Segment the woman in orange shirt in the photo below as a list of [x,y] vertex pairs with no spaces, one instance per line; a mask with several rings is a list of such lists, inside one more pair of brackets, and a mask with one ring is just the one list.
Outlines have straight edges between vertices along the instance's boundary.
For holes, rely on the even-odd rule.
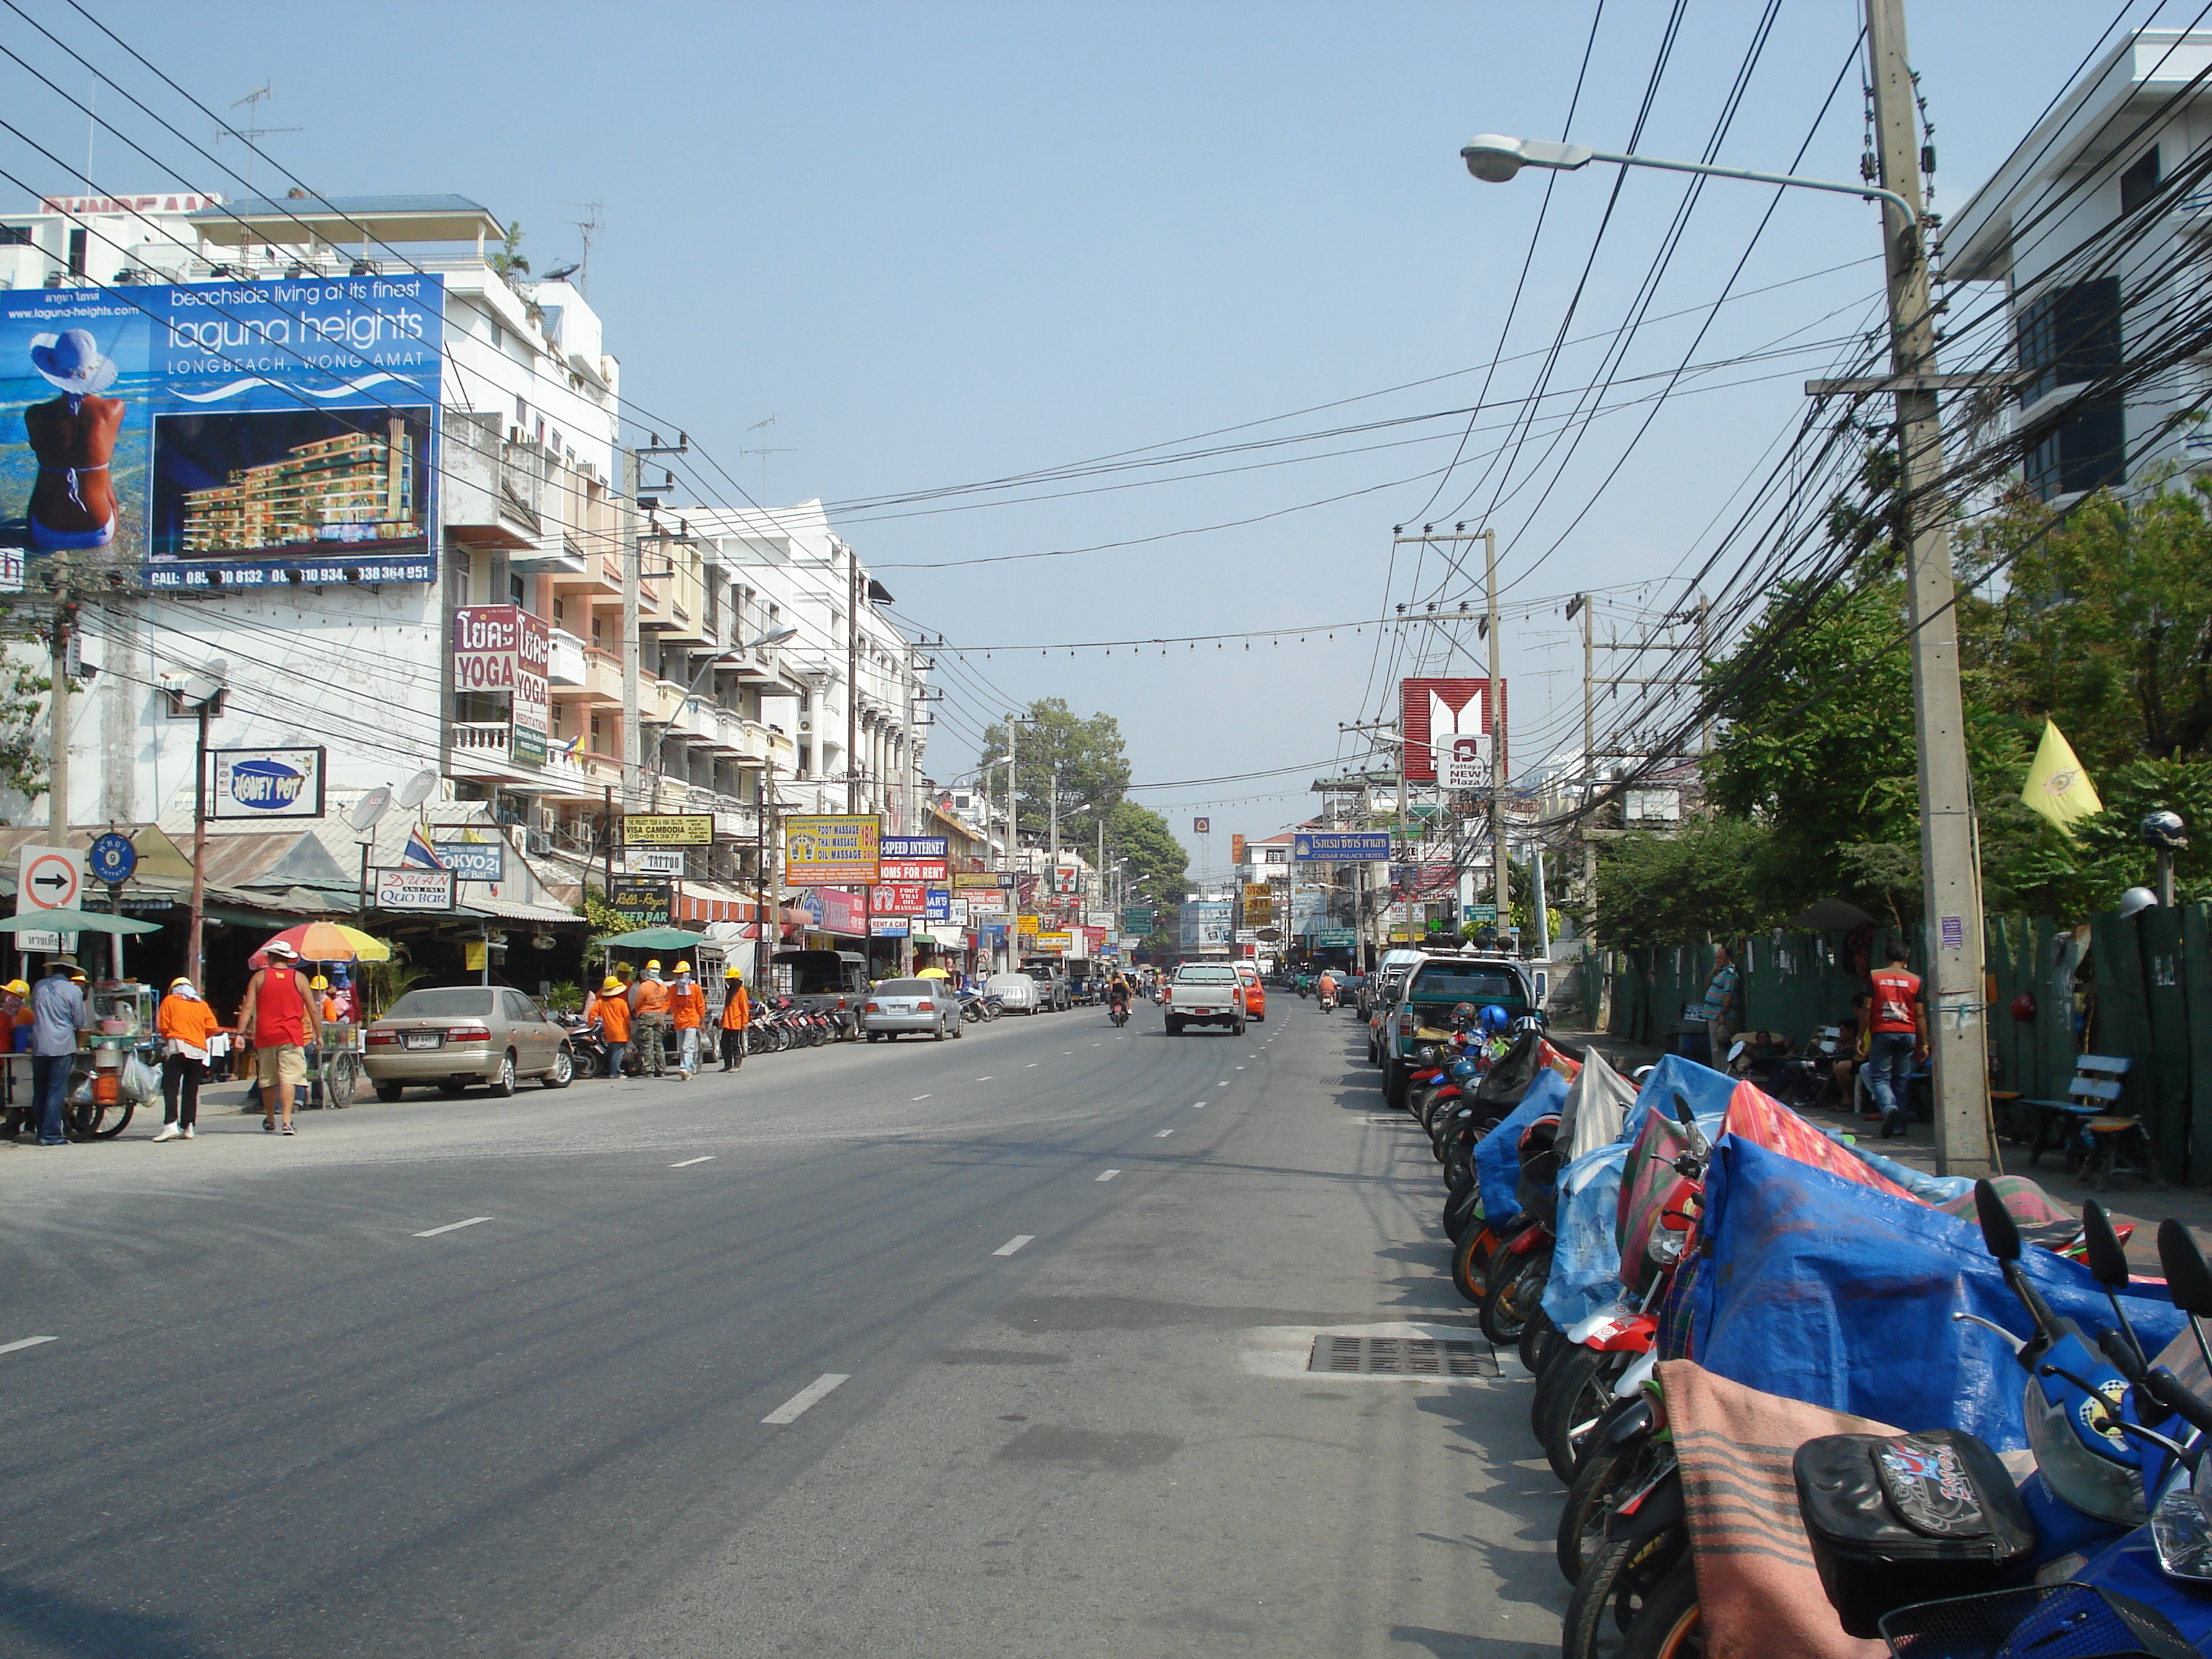
[[601,990],[587,1011],[587,1017],[597,1023],[607,1047],[608,1076],[619,1081],[623,1076],[630,1042],[631,1012],[622,981],[611,975],[605,980]]
[[163,1041],[162,1079],[164,1123],[155,1141],[195,1138],[198,1091],[207,1071],[210,1040],[221,1023],[190,981],[180,977],[174,981],[157,1012],[157,1033]]
[[720,1049],[723,1072],[726,1073],[740,1067],[745,1049],[745,1030],[750,1020],[749,998],[739,969],[733,966],[726,970],[726,1000],[720,1018]]

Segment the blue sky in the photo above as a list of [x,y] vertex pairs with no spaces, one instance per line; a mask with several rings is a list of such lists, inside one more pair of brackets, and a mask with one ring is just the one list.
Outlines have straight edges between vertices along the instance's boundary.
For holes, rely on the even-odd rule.
[[[1185,465],[1249,470],[955,513],[949,500],[838,514],[908,617],[978,652],[950,665],[930,769],[949,778],[975,763],[976,727],[1010,700],[1052,694],[1121,718],[1140,782],[1298,768],[1340,752],[1337,726],[1378,713],[1387,672],[1371,629],[1280,644],[1039,653],[1047,644],[1344,623],[1466,587],[1391,551],[1391,525],[1429,514],[1479,520],[1492,501],[1514,616],[1505,635],[1517,760],[1529,760],[1578,726],[1580,652],[1557,607],[1577,588],[1607,590],[1613,620],[1680,597],[1665,580],[1711,544],[1705,529],[1803,402],[1800,384],[1846,351],[1879,295],[1874,210],[1843,198],[1790,195],[1746,258],[1768,191],[1710,186],[1650,302],[1653,315],[1712,305],[1741,259],[1737,290],[1771,289],[1723,308],[1691,356],[1706,363],[1788,343],[1807,348],[1686,382],[1641,433],[1642,405],[1593,420],[1569,458],[1540,433],[1501,487],[1489,462],[1582,283],[1554,391],[1595,378],[1685,191],[1677,178],[1632,175],[1592,259],[1613,180],[1597,169],[1558,180],[1501,367],[1486,377],[1546,190],[1537,174],[1494,187],[1468,179],[1456,151],[1477,131],[1559,136],[1586,45],[1590,48],[1573,136],[1606,148],[1626,144],[1670,15],[1657,0],[1611,0],[1593,40],[1589,4],[719,5],[144,3],[87,0],[99,17],[215,108],[269,81],[270,153],[325,192],[459,191],[523,223],[538,270],[574,258],[585,202],[603,204],[589,285],[633,400],[687,430],[760,500],[850,501],[1006,477],[1358,398],[1232,436],[1231,442],[1465,409],[1489,387],[1462,460],[1430,506],[1467,415]],[[1936,208],[1955,210],[2032,123],[2115,14],[2105,4],[1921,3],[1912,8],[1912,53],[1937,131]],[[1856,65],[1824,122],[1813,118],[1852,50],[1859,14],[1846,0],[1784,0],[1719,153],[1730,163],[1807,173],[1854,177],[1863,124]],[[1694,156],[1707,143],[1763,9],[1690,0],[1638,145],[1649,154]],[[1208,811],[1217,864],[1232,828],[1264,835],[1312,810],[1303,769],[1285,778],[1146,792],[1181,832]],[[83,120],[5,64],[9,118],[65,155],[82,149]],[[1705,313],[1643,328],[1613,367],[1629,378],[1674,368]],[[103,189],[217,184],[189,157],[166,179],[109,138],[94,153]],[[77,188],[0,135],[9,169],[41,189]],[[59,34],[88,38],[61,0],[26,0]],[[1065,557],[957,563],[1115,543],[1136,544]],[[1095,490],[1151,475],[1123,472],[1051,487]]]

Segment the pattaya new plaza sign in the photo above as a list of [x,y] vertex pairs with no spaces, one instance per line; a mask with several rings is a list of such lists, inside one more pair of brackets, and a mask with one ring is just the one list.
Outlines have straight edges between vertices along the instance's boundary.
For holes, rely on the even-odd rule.
[[833,886],[876,884],[880,878],[880,818],[879,815],[793,816],[785,821],[785,878],[787,884]]

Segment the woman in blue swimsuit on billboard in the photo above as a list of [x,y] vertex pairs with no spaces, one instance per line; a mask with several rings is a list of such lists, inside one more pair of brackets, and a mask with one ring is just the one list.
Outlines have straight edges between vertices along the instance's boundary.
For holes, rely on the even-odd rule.
[[27,514],[30,540],[37,550],[57,550],[106,547],[113,538],[117,507],[108,470],[125,407],[122,400],[97,396],[113,381],[118,366],[100,353],[89,331],[74,328],[47,342],[31,346],[33,367],[64,395],[24,410],[25,427],[40,468]]

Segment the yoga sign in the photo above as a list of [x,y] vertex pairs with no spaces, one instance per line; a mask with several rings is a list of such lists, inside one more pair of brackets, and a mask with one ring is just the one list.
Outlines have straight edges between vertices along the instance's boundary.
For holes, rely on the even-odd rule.
[[361,581],[428,581],[434,578],[442,283],[435,275],[0,291],[0,563],[79,551],[139,568],[149,587],[178,592]]

